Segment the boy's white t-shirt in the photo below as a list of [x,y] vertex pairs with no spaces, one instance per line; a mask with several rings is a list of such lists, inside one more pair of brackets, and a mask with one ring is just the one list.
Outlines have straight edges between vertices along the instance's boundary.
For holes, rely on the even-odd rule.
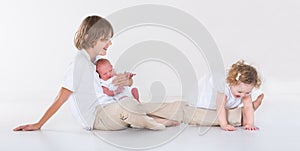
[[[244,104],[242,104],[242,99],[240,98],[235,98],[232,93],[230,89],[230,87],[228,83],[225,83],[225,79],[224,81],[225,85],[223,90],[218,90],[214,88],[213,84],[213,80],[212,76],[206,76],[197,82],[200,89],[200,90],[196,107],[197,106],[198,107],[210,109],[216,109],[216,96],[217,92],[224,93],[224,94],[227,98],[226,101],[225,108],[229,109],[232,108],[240,107]],[[253,101],[255,101],[259,95],[263,93],[261,89],[256,89],[254,88],[251,92],[251,96]]]
[[99,84],[100,80],[99,76],[96,72],[96,68],[94,64],[90,61],[90,57],[85,50],[77,51],[76,57],[73,63],[71,63],[67,69],[62,85],[62,87],[67,89],[73,92],[69,98],[68,101],[72,112],[75,117],[81,124],[85,129],[92,130],[96,112],[95,111],[97,105],[105,105],[110,103],[115,102],[112,98],[104,94],[102,88]]

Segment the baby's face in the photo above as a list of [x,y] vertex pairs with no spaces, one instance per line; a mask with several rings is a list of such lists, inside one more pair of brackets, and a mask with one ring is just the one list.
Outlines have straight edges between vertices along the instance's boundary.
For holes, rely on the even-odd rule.
[[235,98],[243,98],[250,95],[252,90],[254,87],[254,85],[252,84],[247,84],[240,82],[239,83],[239,84],[231,86],[230,85],[230,89]]
[[110,79],[113,75],[114,73],[112,65],[108,63],[104,63],[106,64],[103,64],[99,66],[97,66],[97,71],[101,79],[106,80]]

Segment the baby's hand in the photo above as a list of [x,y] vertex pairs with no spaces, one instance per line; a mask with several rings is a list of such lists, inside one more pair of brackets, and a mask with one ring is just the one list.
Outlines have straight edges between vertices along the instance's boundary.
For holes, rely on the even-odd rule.
[[255,130],[259,130],[259,128],[254,126],[255,125],[252,125],[248,124],[244,126],[244,130],[252,130],[250,131]]
[[123,86],[118,86],[116,90],[114,92],[115,96],[116,95],[120,93],[123,92],[124,88]]
[[225,125],[221,125],[221,129],[225,130],[226,131],[233,131],[237,130],[237,128],[231,125],[227,124]]

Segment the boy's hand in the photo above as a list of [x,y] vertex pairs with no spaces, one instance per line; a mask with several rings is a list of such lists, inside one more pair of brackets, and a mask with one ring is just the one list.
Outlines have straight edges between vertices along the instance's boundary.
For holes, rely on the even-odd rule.
[[119,74],[115,77],[117,78],[114,78],[113,83],[114,85],[121,86],[131,86],[133,82],[133,81],[130,77],[129,79],[129,74]]
[[132,73],[129,73],[129,77],[130,79],[137,74]]
[[255,130],[259,130],[259,128],[254,126],[255,125],[252,125],[248,124],[244,126],[244,130],[252,130],[250,131]]
[[131,79],[132,77],[136,75],[136,74],[128,72],[124,72],[124,74],[125,74],[127,78]]
[[29,131],[40,130],[41,126],[38,125],[38,123],[34,123],[36,124],[32,124],[22,125],[17,127],[12,130],[14,131]]
[[231,125],[227,124],[225,125],[221,125],[221,129],[225,130],[226,131],[233,131],[237,130],[237,128]]

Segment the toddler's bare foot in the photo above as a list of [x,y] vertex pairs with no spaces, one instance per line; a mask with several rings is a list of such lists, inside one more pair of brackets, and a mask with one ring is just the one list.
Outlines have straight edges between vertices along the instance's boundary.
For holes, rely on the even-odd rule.
[[253,103],[253,108],[255,112],[257,109],[261,104],[264,97],[264,94],[261,94]]

